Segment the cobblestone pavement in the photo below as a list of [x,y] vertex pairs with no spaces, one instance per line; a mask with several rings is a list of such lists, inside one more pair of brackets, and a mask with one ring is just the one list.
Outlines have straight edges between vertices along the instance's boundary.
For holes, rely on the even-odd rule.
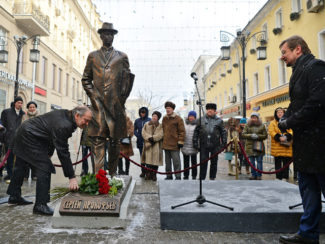
[[[128,216],[130,223],[126,229],[102,229],[98,230],[86,229],[53,229],[51,226],[51,217],[38,216],[32,214],[32,205],[24,206],[10,206],[6,203],[1,203],[5,200],[7,184],[0,180],[0,243],[89,243],[151,243],[182,243],[187,244],[206,243],[229,244],[234,243],[238,244],[257,243],[278,243],[279,233],[273,233],[260,234],[250,233],[231,233],[221,232],[217,233],[207,232],[181,231],[160,230],[158,186],[157,182],[147,181],[139,178],[140,169],[131,163],[130,173],[136,181],[136,185],[131,198],[128,212]],[[22,190],[24,196],[28,197],[29,200],[34,200],[35,188],[35,182],[29,181],[24,183]],[[67,186],[68,180],[64,177],[61,169],[57,169],[57,174],[52,176],[52,187],[57,186]],[[217,179],[235,179],[227,175],[227,164],[221,155],[219,162]],[[71,150],[73,159],[75,159],[77,148],[72,145]],[[265,175],[262,179],[270,180],[274,180],[274,175]],[[139,162],[139,154],[135,148],[136,155],[132,158]],[[76,173],[80,175],[81,165],[77,165]],[[243,173],[239,179],[244,180],[249,177]],[[270,165],[264,165],[266,170],[271,169]],[[163,180],[164,176],[159,175],[157,180]],[[58,159],[54,157],[53,162],[58,163]],[[322,235],[320,239],[325,240],[325,235]],[[160,171],[164,171],[164,167],[160,167]],[[88,221],[85,217],[83,221]]]

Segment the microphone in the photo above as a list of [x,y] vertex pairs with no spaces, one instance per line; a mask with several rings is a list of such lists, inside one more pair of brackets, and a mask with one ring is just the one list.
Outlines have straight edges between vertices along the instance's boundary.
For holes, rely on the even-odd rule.
[[193,72],[192,71],[191,76],[196,82],[198,79],[198,78],[195,72]]

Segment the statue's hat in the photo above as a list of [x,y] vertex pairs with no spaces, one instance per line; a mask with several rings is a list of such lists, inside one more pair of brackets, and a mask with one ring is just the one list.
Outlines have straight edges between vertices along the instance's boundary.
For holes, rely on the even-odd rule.
[[113,28],[113,24],[112,23],[104,22],[102,26],[102,28],[98,29],[97,33],[98,32],[100,34],[105,31],[109,31],[114,33],[114,35],[118,33],[118,31]]

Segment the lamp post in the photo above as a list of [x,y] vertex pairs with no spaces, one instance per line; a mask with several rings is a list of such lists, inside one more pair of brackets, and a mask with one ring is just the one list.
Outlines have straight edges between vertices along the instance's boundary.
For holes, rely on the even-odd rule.
[[[249,33],[250,32],[245,33],[241,31],[237,31],[236,36],[226,31],[220,31],[220,41],[223,42],[229,42],[229,36],[232,36],[237,42],[241,48],[242,73],[242,90],[243,88],[242,105],[243,109],[242,110],[242,115],[245,119],[246,117],[246,85],[245,68],[245,64],[246,60],[245,53],[246,47],[248,42],[251,38],[256,36],[258,41],[263,45],[265,42],[264,35],[265,37],[265,31],[263,31],[257,32],[253,34]],[[222,46],[221,48],[221,52],[222,60],[229,60],[230,58],[230,46]],[[257,54],[258,60],[265,60],[266,58],[266,47],[264,46],[259,46],[261,47],[257,47]]]
[[[15,35],[13,40],[7,37],[0,37],[0,63],[7,63],[8,61],[8,51],[5,50],[6,43],[5,39],[8,39],[13,42],[15,46],[17,51],[16,70],[16,75],[14,93],[14,97],[15,99],[18,95],[19,83],[19,67],[21,50],[28,40],[33,39],[33,47],[30,51],[30,61],[34,63],[33,72],[33,80],[34,82],[35,71],[36,68],[35,63],[39,61],[40,53],[38,49],[39,41],[39,37],[38,35],[28,38],[24,35],[20,37],[17,35]],[[33,84],[33,93],[34,91],[34,83]]]

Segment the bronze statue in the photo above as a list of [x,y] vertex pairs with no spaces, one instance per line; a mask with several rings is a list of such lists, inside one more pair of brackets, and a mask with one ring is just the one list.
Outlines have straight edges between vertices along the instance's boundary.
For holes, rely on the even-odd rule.
[[109,157],[108,166],[109,174],[113,177],[116,173],[120,149],[120,144],[127,136],[125,108],[124,104],[131,91],[133,84],[134,76],[130,71],[128,58],[126,54],[117,50],[112,47],[114,36],[118,31],[113,28],[113,24],[104,22],[101,29],[98,29],[103,45],[100,49],[92,52],[88,56],[82,79],[82,84],[85,91],[90,99],[92,105],[91,109],[93,113],[93,118],[89,125],[88,133],[92,143],[92,154],[94,161],[94,172],[98,172],[99,169],[103,167],[104,163],[106,138],[109,138],[109,146],[108,151]]

